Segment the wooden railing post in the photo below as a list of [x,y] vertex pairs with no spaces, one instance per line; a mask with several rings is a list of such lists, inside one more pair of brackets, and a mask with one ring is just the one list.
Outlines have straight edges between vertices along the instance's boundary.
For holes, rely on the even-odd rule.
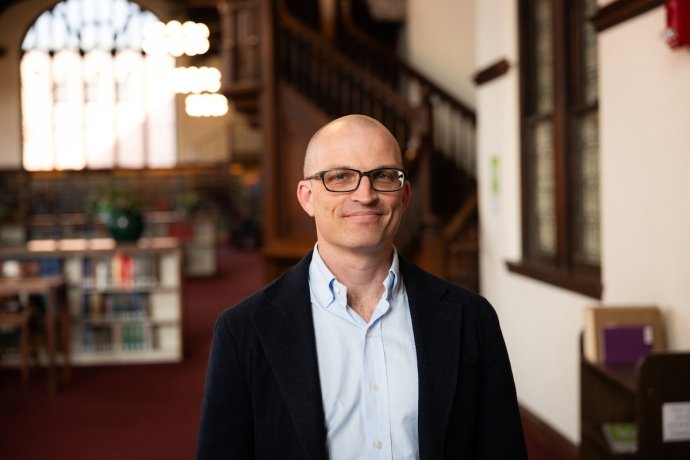
[[417,262],[421,267],[438,276],[443,277],[445,273],[445,244],[440,227],[440,221],[433,211],[433,179],[432,156],[434,154],[433,107],[430,99],[431,95],[427,87],[422,87],[422,102],[417,110],[420,115],[420,126],[423,133],[419,150],[419,163],[418,189],[422,197],[422,230],[420,242],[420,250],[417,256]]
[[261,23],[260,10],[261,6],[258,0],[219,0],[217,6],[221,19],[222,36],[221,47],[221,61],[222,91],[233,103],[238,111],[245,113],[252,124],[258,125],[258,114],[259,108],[258,101],[261,84],[261,34],[265,33]]

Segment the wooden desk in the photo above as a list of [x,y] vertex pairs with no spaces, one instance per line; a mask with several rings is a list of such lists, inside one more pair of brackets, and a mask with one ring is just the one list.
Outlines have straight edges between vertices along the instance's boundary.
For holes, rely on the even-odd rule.
[[56,371],[56,326],[58,310],[61,305],[61,322],[62,348],[64,363],[64,375],[67,380],[70,376],[70,335],[69,312],[67,306],[58,300],[58,289],[64,285],[64,279],[60,276],[52,276],[50,277],[6,278],[0,278],[0,295],[4,296],[41,294],[45,296],[46,302],[45,322],[46,326],[48,362],[48,382],[50,393],[55,393],[57,388]]

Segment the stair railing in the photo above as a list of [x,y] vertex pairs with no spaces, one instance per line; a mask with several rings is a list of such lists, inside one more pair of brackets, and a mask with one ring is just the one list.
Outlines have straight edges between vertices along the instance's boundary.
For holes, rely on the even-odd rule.
[[[417,261],[429,271],[444,276],[447,246],[441,226],[441,219],[433,213],[433,199],[444,199],[433,195],[433,155],[441,153],[453,159],[470,177],[474,177],[474,113],[461,102],[407,65],[382,52],[372,51],[366,54],[373,56],[378,55],[381,60],[399,71],[400,78],[396,84],[391,84],[390,80],[362,66],[360,60],[349,56],[292,15],[283,0],[275,0],[274,29],[275,68],[274,73],[278,80],[293,87],[301,94],[330,116],[335,117],[351,113],[363,113],[378,119],[389,128],[405,151],[406,166],[414,171],[415,193],[419,202],[419,213],[406,223],[407,231],[417,235]],[[360,46],[375,49],[375,44],[362,42]]]
[[294,17],[284,5],[282,0],[278,0],[278,25],[277,44],[278,52],[277,73],[283,81],[294,87],[304,96],[328,114],[335,117],[350,113],[361,113],[369,115],[379,120],[389,128],[401,145],[406,145],[411,135],[411,123],[415,116],[413,108],[388,85],[369,73],[365,71],[317,33]]
[[341,45],[346,54],[371,73],[391,83],[401,97],[414,108],[427,103],[430,107],[430,125],[433,129],[429,136],[429,150],[442,153],[455,161],[457,165],[472,177],[476,177],[475,151],[475,140],[476,118],[475,112],[462,101],[421,73],[370,37],[358,27],[353,19],[351,0],[339,0],[339,13],[342,32]]

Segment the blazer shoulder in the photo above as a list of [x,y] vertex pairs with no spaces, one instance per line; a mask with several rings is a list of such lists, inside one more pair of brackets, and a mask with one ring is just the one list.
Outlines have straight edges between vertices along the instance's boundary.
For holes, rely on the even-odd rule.
[[442,300],[446,301],[459,302],[463,304],[474,305],[492,308],[488,300],[479,294],[463,286],[448,281],[426,271],[412,262],[402,257],[400,263],[403,279],[406,289],[423,293],[428,297],[430,295],[436,295]]
[[305,297],[309,300],[308,279],[308,272],[312,253],[310,252],[295,265],[263,287],[235,304],[222,311],[218,319],[219,322],[240,322],[244,320],[248,320],[256,314],[267,309],[280,306],[294,301],[304,301]]

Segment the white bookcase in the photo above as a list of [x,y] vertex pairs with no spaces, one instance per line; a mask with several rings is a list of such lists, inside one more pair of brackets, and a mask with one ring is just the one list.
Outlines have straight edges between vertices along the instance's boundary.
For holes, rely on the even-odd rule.
[[216,252],[218,217],[214,212],[200,212],[192,216],[186,216],[178,212],[152,212],[147,214],[145,235],[152,237],[170,236],[179,237],[183,253],[182,267],[184,276],[207,276],[214,275],[217,270],[217,250]]
[[111,239],[99,239],[51,240],[36,240],[29,242],[24,250],[2,251],[0,257],[39,261],[52,260],[52,265],[62,272],[67,282],[67,300],[71,321],[70,336],[71,362],[75,365],[158,362],[174,362],[183,359],[182,251],[176,238],[142,238],[137,243],[117,244]]

